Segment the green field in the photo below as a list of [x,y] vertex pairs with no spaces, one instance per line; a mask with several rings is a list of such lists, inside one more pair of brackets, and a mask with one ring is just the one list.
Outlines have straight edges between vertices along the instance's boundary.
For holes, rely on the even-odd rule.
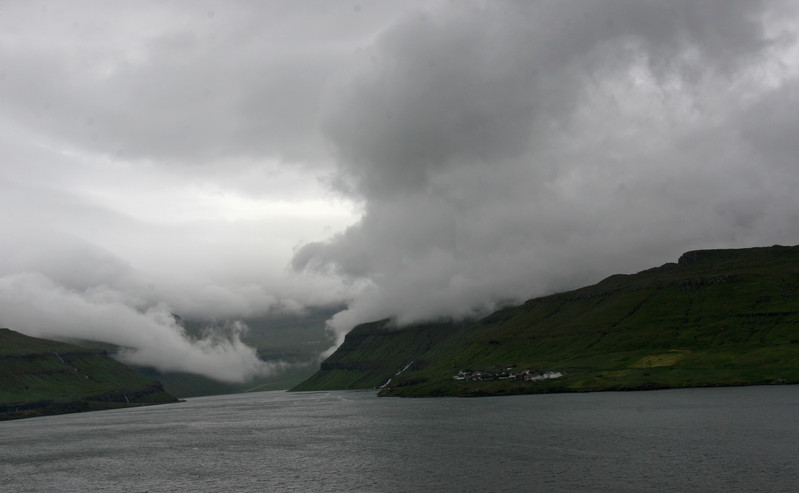
[[[475,322],[458,324],[433,324],[400,330],[390,330],[388,322],[357,327],[340,348],[322,366],[319,372],[295,390],[376,387],[391,379],[380,395],[411,396],[457,395],[462,396],[581,391],[647,389],[677,387],[787,383],[799,383],[799,247],[776,247],[688,252],[676,262],[631,275],[614,275],[592,286],[527,301],[522,305],[505,308]],[[481,381],[455,380],[458,373],[466,369],[494,376]],[[521,372],[538,375],[549,371],[563,374],[558,378],[524,381]]]
[[0,419],[9,419],[59,413],[103,409],[170,402],[176,402],[175,398],[164,391],[160,383],[137,373],[106,355],[104,351],[88,349],[60,342],[26,336],[8,329],[0,329]]

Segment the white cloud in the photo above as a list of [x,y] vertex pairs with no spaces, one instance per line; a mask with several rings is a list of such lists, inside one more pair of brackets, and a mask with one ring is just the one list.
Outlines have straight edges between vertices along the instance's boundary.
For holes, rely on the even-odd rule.
[[208,337],[193,342],[176,322],[166,307],[158,305],[142,310],[133,309],[129,294],[117,291],[109,287],[96,286],[84,292],[65,288],[40,274],[22,274],[0,276],[0,323],[29,334],[46,337],[72,338],[96,340],[122,346],[121,358],[127,362],[154,367],[162,371],[180,371],[204,374],[222,381],[241,382],[253,377],[266,374],[274,369],[275,363],[265,363],[257,358],[255,350],[240,342],[240,326],[227,337]]

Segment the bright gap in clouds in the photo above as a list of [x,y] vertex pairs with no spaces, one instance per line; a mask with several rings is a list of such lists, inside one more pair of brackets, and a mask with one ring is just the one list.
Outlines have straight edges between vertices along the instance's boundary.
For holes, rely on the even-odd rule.
[[65,188],[91,200],[97,205],[145,222],[156,224],[175,224],[208,221],[242,221],[271,220],[288,224],[293,220],[309,220],[322,225],[323,230],[309,231],[309,237],[315,238],[343,228],[355,222],[358,217],[354,201],[340,194],[333,194],[321,178],[300,167],[285,166],[278,162],[219,163],[190,172],[175,172],[151,163],[128,162],[71,151],[60,151],[75,167],[82,169],[65,181]]
[[[320,187],[309,187],[291,198],[264,196],[251,196],[234,189],[225,189],[212,182],[198,183],[173,184],[169,187],[151,187],[138,191],[131,191],[129,186],[117,186],[111,185],[104,189],[98,187],[82,192],[84,196],[101,206],[143,222],[160,225],[175,225],[222,221],[233,223],[240,222],[265,221],[275,228],[272,234],[283,239],[293,237],[293,241],[315,238],[340,230],[356,221],[358,217],[355,205],[352,201],[334,197],[320,198],[330,194]],[[300,228],[304,231],[301,237],[296,237]]]

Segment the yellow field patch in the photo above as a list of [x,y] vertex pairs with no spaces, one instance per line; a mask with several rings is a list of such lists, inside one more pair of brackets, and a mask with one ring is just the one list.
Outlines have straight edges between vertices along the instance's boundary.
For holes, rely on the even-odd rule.
[[668,352],[660,354],[646,356],[629,366],[632,368],[647,368],[672,366],[681,359],[690,354],[690,350],[672,350]]
[[615,370],[613,371],[609,371],[603,372],[603,377],[606,378],[621,378],[626,376],[629,372],[629,370]]

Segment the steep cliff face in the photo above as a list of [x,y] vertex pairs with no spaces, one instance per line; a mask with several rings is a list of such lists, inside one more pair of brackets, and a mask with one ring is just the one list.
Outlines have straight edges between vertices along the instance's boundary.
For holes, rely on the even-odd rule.
[[178,401],[165,391],[159,382],[145,377],[109,357],[104,351],[87,349],[60,342],[26,336],[8,329],[0,329],[0,420],[73,412],[172,402]]
[[[483,395],[537,392],[659,388],[690,386],[799,383],[799,247],[778,246],[748,249],[695,251],[684,254],[678,261],[630,275],[614,275],[594,285],[527,301],[523,305],[506,308],[473,323],[412,328],[389,332],[381,324],[364,324],[326,361],[316,375],[297,389],[311,390],[323,381],[327,388],[374,387],[391,378],[381,395]],[[413,360],[413,365],[392,379],[392,374]],[[374,368],[381,368],[379,384]]]
[[421,356],[445,341],[461,329],[461,325],[442,323],[421,324],[399,330],[387,320],[359,325],[347,335],[344,342],[335,353],[322,363],[318,372],[291,390],[323,390],[375,388],[383,386],[399,374],[423,367],[430,363]]

